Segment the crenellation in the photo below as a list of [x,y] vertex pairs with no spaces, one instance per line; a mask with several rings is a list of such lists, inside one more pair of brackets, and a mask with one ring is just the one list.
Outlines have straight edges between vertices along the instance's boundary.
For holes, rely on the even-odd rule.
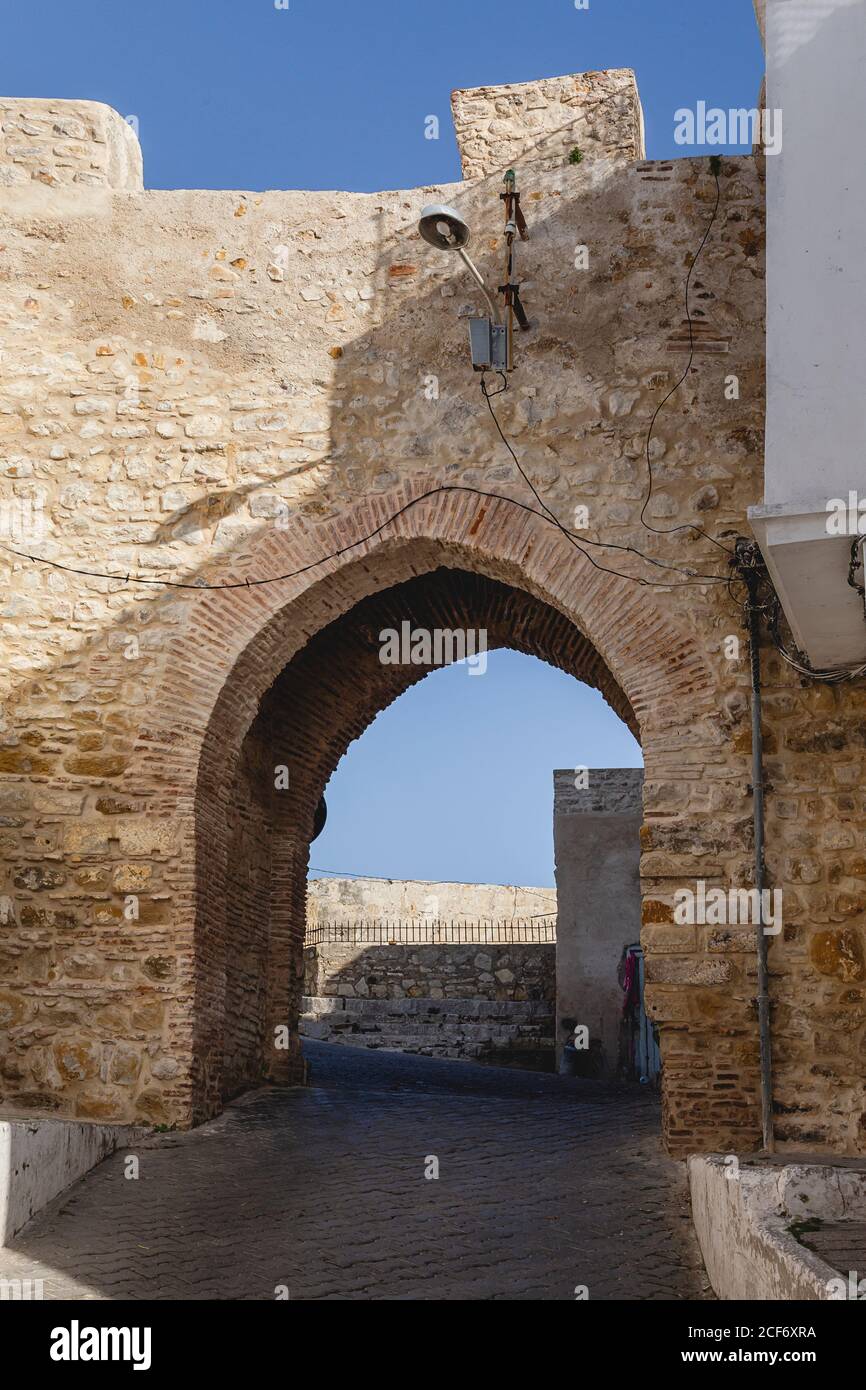
[[0,184],[11,189],[24,188],[36,183],[52,188],[72,189],[78,191],[101,187],[137,191],[143,189],[141,152],[137,136],[131,126],[111,108],[99,102],[0,98]]

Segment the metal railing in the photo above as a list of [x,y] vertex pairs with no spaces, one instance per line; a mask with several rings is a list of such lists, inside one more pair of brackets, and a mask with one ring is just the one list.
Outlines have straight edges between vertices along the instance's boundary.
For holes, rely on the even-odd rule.
[[373,944],[543,944],[556,942],[556,915],[507,919],[442,919],[382,918],[326,921],[306,925],[305,946],[314,946],[328,943]]

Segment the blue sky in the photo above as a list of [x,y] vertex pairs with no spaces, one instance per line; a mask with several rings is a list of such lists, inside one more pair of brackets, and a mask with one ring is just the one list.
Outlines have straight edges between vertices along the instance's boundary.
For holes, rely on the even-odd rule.
[[313,868],[407,878],[553,886],[552,789],[553,768],[643,765],[639,746],[599,693],[533,657],[512,651],[490,652],[485,673],[471,676],[464,665],[436,670],[382,712],[339,765],[328,790],[329,822],[310,853]]
[[[590,0],[589,11],[577,11],[572,0],[289,0],[289,10],[277,10],[271,0],[4,0],[1,87],[4,95],[99,99],[138,119],[147,186],[158,188],[339,188],[362,191],[415,186],[459,179],[459,162],[448,110],[451,89],[619,66],[635,68],[646,113],[648,153],[655,159],[683,153],[673,142],[674,110],[704,99],[712,106],[754,106],[764,65],[751,0]],[[424,139],[425,117],[439,115],[440,140]]]
[[[619,66],[635,68],[645,110],[648,154],[653,159],[683,155],[673,138],[675,110],[700,101],[725,108],[755,105],[764,65],[751,0],[591,0],[588,12],[566,0],[290,0],[286,11],[269,0],[42,0],[38,3],[4,0],[1,90],[4,95],[86,98],[107,102],[136,123],[143,148],[146,186],[154,188],[339,188],[358,191],[421,186],[461,177],[448,106],[451,89]],[[493,652],[483,678],[457,668],[433,673],[382,714],[343,760],[329,787],[329,824],[312,851],[315,868],[398,877],[552,885],[552,769],[559,767],[640,765],[640,749],[598,694],[530,657]],[[440,139],[424,138],[426,117],[439,116]]]

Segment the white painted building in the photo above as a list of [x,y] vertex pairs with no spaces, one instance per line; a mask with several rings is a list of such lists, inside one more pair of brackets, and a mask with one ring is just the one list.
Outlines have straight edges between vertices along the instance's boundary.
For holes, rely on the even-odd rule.
[[[767,157],[767,425],[764,505],[750,509],[750,518],[798,645],[817,668],[866,662],[866,614],[863,597],[849,582],[849,566],[857,541],[857,502],[862,503],[861,524],[866,530],[866,180],[863,167],[866,124],[866,3],[862,0],[755,0],[766,22],[767,106],[783,114],[782,152]],[[839,504],[853,502],[853,524],[839,534]],[[851,576],[862,585],[861,569]]]

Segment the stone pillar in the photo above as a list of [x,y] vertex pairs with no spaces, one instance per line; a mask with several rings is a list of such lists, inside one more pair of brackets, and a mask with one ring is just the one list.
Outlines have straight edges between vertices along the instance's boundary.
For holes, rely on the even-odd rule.
[[469,179],[504,173],[510,165],[531,165],[534,170],[574,169],[569,156],[578,148],[584,162],[602,157],[630,162],[645,158],[643,114],[634,73],[627,68],[540,80],[536,82],[459,90],[452,93],[452,110],[464,178]]
[[138,139],[131,126],[112,108],[100,102],[26,98],[2,98],[0,102],[0,187],[25,188],[35,185],[80,190],[96,187],[139,192],[143,187],[142,156]]
[[587,1058],[587,1074],[610,1076],[617,1066],[622,996],[616,972],[624,947],[641,941],[641,899],[639,875],[643,769],[589,769],[587,789],[576,789],[574,770],[554,772],[554,824],[555,868],[558,904],[556,970],[557,1053],[565,1041],[564,1019],[589,1028],[590,1054]]

